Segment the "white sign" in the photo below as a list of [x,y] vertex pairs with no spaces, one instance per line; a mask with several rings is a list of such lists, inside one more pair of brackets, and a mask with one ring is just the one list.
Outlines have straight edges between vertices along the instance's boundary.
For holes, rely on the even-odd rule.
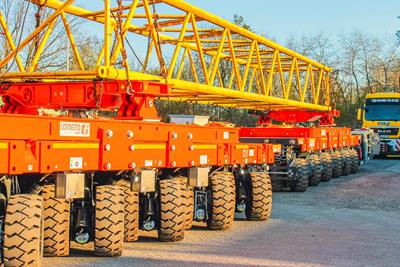
[[84,123],[66,122],[60,122],[60,136],[63,137],[90,137],[90,123]]
[[208,156],[206,155],[200,155],[200,164],[207,164],[208,162]]
[[71,157],[70,160],[70,169],[82,169],[83,165],[83,158],[81,157]]
[[314,147],[315,145],[315,140],[314,139],[310,139],[309,142],[310,147]]
[[225,131],[223,134],[223,138],[225,139],[229,139],[230,134],[229,136],[229,134],[230,133]]
[[255,153],[254,149],[250,149],[249,151],[249,155],[250,157],[254,157]]

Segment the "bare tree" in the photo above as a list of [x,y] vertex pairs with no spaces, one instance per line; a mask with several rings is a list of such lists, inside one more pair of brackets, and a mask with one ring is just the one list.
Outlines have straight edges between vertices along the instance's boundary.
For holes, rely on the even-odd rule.
[[[6,20],[8,29],[17,48],[21,41],[25,38],[27,34],[33,32],[54,10],[34,4],[30,1],[0,0],[0,9]],[[54,25],[50,36],[44,47],[39,60],[35,66],[31,67],[36,71],[53,71],[66,70],[68,61],[72,62],[71,66],[68,66],[69,69],[77,69],[78,67],[74,60],[72,53],[67,53],[69,39],[68,39],[64,25],[60,17],[58,17]],[[82,20],[67,16],[68,23],[71,30],[74,34],[76,44],[80,53],[82,53],[82,57],[84,65],[91,66],[95,64],[100,46],[98,39],[94,36],[83,34],[80,29],[83,23]],[[18,52],[26,69],[32,65],[32,61],[38,49],[39,44],[44,40],[45,29],[26,47]],[[9,54],[11,49],[5,35],[0,35],[0,51],[3,56]],[[10,66],[6,66],[2,71],[16,71],[15,59]],[[70,54],[70,61],[66,58]]]

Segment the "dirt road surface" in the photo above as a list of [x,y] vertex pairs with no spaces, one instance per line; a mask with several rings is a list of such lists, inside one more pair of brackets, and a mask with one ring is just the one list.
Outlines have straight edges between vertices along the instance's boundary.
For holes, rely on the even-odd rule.
[[304,193],[275,193],[273,199],[273,213],[270,222],[253,222],[237,219],[232,230],[220,232],[210,231],[198,226],[187,233],[183,242],[173,243],[160,243],[155,238],[155,234],[147,234],[136,243],[125,244],[124,256],[117,258],[97,258],[90,256],[90,251],[74,250],[69,258],[44,258],[43,266],[194,266],[368,266],[400,266],[400,160],[374,160],[361,168],[357,174],[332,180],[317,187],[310,188]]

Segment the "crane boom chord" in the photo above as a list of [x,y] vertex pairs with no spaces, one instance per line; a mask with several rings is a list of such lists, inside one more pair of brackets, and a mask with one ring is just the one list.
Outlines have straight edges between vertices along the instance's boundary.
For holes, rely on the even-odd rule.
[[[69,0],[64,2],[57,0],[26,0],[47,8],[47,16],[38,27],[24,37],[20,44],[13,40],[2,13],[0,16],[1,27],[6,36],[10,51],[0,62],[0,69],[4,69],[15,61],[18,68],[1,74],[0,81],[21,83],[27,80],[45,82],[63,82],[71,80],[90,81],[98,79],[111,80],[146,81],[155,81],[169,85],[170,91],[168,95],[160,95],[159,98],[213,105],[264,110],[289,109],[298,109],[327,111],[330,107],[330,68],[239,26],[196,7],[181,0],[140,0],[124,1],[122,6],[118,6],[119,1],[104,0],[104,10],[92,10],[81,7],[77,4],[78,0]],[[48,69],[36,71],[42,55],[57,20],[61,20],[69,39],[77,68],[70,71]],[[102,48],[97,57],[97,64],[92,67],[84,66],[79,48],[75,42],[73,30],[67,22],[75,18],[102,25],[104,35]],[[155,74],[142,73],[120,65],[125,43],[131,38],[136,36],[149,37],[149,51],[141,58],[141,62],[150,62],[156,66]],[[20,55],[38,36],[41,41],[29,66],[24,66]],[[139,50],[139,43],[134,42],[133,48]]]

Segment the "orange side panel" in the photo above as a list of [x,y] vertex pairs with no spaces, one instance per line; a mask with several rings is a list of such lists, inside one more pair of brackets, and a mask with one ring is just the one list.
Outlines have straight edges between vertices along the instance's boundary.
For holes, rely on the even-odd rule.
[[0,141],[0,173],[8,173],[9,169],[9,142],[7,141]]
[[249,144],[238,144],[240,143],[231,145],[231,164],[253,164],[257,162],[257,145]]
[[99,160],[98,156],[99,144],[96,142],[80,142],[48,141],[42,141],[40,147],[40,167],[39,171],[42,173],[46,173],[62,171],[82,171],[97,170]]
[[326,149],[330,146],[329,145],[328,138],[326,137],[321,137],[320,142],[320,148],[321,150]]
[[47,173],[69,171],[90,171],[101,170],[105,171],[124,170],[143,168],[170,168],[200,166],[222,166],[230,164],[251,164],[263,162],[265,157],[274,153],[264,152],[255,144],[239,144],[239,129],[207,126],[181,125],[154,122],[102,119],[91,120],[54,117],[0,114],[0,124],[12,127],[4,127],[4,131],[0,132],[0,149],[0,173],[18,174],[27,173]]
[[38,145],[36,142],[30,141],[16,140],[12,140],[9,145],[10,157],[9,155],[10,160],[9,171],[10,174],[31,173],[35,173],[39,172],[39,156]]
[[274,145],[270,144],[263,144],[257,146],[258,150],[258,156],[257,163],[260,164],[273,164],[274,162]]

